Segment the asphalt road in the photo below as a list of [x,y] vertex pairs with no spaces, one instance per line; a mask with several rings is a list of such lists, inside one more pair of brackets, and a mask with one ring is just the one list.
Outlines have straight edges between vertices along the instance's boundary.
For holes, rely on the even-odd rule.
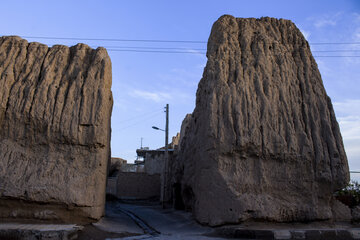
[[221,240],[226,238],[213,237],[209,236],[213,233],[213,228],[202,226],[193,219],[191,213],[169,209],[162,209],[161,205],[157,204],[129,203],[125,203],[118,201],[112,201],[107,204],[107,216],[98,223],[93,224],[98,228],[104,231],[123,233],[125,232],[132,235],[137,234],[136,236],[131,236],[119,238],[105,238],[107,239],[140,240],[144,239],[159,240],[200,240]]

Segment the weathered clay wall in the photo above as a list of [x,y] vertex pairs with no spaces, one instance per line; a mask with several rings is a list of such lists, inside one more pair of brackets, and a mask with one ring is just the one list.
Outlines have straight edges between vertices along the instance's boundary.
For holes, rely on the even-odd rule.
[[30,43],[18,37],[1,37],[0,42],[0,217],[17,217],[32,218],[57,219],[63,221],[87,221],[101,217],[104,211],[107,164],[110,152],[110,125],[112,106],[111,77],[111,62],[105,48],[91,49],[88,45],[81,44],[71,47],[56,45],[50,48],[40,43]]
[[160,180],[160,174],[156,174],[150,175],[146,173],[124,172],[120,172],[117,177],[117,197],[121,199],[139,199],[160,198],[160,189],[161,185]]
[[186,207],[192,209],[197,220],[204,224],[217,225],[249,220],[276,221],[281,222],[323,220],[332,218],[331,204],[333,192],[345,186],[349,179],[349,169],[338,124],[336,120],[330,98],[326,94],[317,65],[311,53],[309,45],[301,33],[291,21],[271,18],[246,19],[223,16],[213,26],[209,40],[207,53],[208,61],[197,91],[196,106],[182,143],[178,158],[180,162],[176,175],[181,175],[182,195]]

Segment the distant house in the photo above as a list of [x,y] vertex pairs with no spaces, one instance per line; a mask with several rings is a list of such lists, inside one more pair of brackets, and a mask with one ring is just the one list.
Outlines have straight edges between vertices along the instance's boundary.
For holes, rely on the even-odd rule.
[[[137,163],[145,165],[144,166],[144,171],[150,175],[155,174],[161,174],[163,170],[164,164],[165,150],[165,146],[163,147],[155,150],[151,150],[147,147],[141,148],[136,150],[137,155],[139,160],[140,159],[142,160]],[[172,138],[172,142],[168,145],[168,149],[169,159],[172,159],[174,152],[177,148],[179,144],[180,136],[179,132],[177,135]]]

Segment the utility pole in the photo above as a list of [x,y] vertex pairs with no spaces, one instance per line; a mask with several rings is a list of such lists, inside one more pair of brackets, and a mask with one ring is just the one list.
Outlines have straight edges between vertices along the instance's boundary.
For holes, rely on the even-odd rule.
[[166,104],[165,110],[166,116],[165,135],[165,150],[164,161],[163,180],[163,187],[162,192],[163,190],[162,199],[162,207],[165,208],[165,202],[168,201],[168,163],[169,159],[168,150],[168,144],[169,126],[169,104]]

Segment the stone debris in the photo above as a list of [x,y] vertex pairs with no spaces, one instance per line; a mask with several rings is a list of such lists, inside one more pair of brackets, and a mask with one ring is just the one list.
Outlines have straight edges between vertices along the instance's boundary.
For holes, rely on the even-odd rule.
[[336,222],[350,222],[352,219],[351,209],[347,206],[341,202],[335,199],[333,199],[333,202],[331,207],[332,209],[333,220]]
[[56,45],[50,48],[46,45],[34,42],[30,43],[19,37],[0,37],[0,218],[26,218],[55,219],[68,222],[87,221],[100,218],[104,212],[107,167],[110,156],[110,140],[112,103],[111,82],[111,62],[106,50],[100,47],[95,50],[84,44],[78,44],[72,47]]
[[191,209],[199,222],[213,226],[252,220],[281,222],[310,221],[333,219],[331,205],[334,192],[346,186],[349,180],[349,168],[339,128],[330,99],[327,95],[316,63],[311,53],[309,45],[299,30],[291,21],[266,17],[258,19],[253,18],[243,19],[225,15],[214,23],[208,43],[207,64],[197,90],[196,107],[189,121],[185,136],[182,138],[175,175],[180,175],[182,198],[186,208]]

